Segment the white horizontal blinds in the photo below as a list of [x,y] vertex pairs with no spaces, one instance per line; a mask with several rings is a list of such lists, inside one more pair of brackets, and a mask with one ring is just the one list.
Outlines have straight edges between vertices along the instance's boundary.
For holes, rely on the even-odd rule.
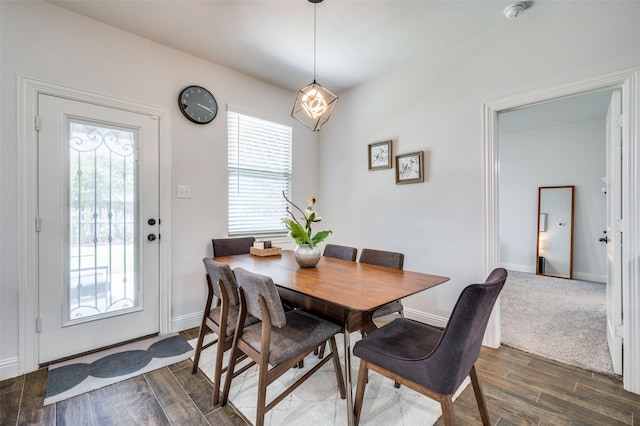
[[292,154],[292,127],[229,111],[228,116],[228,174],[229,196],[228,229],[229,235],[265,235],[282,234],[288,232],[281,221],[287,215],[286,210],[287,204],[282,195],[283,190],[289,196],[291,192]]

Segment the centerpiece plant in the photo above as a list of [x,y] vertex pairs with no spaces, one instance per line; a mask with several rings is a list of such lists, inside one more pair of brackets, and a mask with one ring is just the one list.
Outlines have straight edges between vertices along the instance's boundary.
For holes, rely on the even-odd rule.
[[[321,221],[322,217],[317,214],[313,209],[318,197],[312,196],[308,198],[308,204],[305,210],[303,210],[290,200],[283,191],[284,199],[291,205],[287,207],[287,211],[290,217],[283,218],[282,221],[288,229],[291,236],[298,245],[306,244],[311,248],[315,247],[326,239],[332,232],[331,230],[318,231],[313,235],[312,225]],[[291,207],[295,209],[296,213],[292,211]],[[296,217],[298,213],[302,216]]]

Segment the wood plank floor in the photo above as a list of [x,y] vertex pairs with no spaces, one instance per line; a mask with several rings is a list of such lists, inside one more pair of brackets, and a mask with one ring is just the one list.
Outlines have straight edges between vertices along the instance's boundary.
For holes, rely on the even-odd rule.
[[[100,389],[43,408],[47,369],[0,382],[0,425],[224,425],[242,425],[249,424],[230,406],[214,407],[211,402],[212,384],[202,373],[191,374],[191,359]],[[622,383],[610,378],[541,358],[507,347],[497,349],[483,348],[477,366],[493,425],[640,425],[640,396],[623,390]],[[481,424],[471,385],[454,403],[456,419],[460,425],[477,425]],[[188,339],[195,337],[198,330],[192,329],[182,333]],[[441,417],[435,425],[443,425]]]

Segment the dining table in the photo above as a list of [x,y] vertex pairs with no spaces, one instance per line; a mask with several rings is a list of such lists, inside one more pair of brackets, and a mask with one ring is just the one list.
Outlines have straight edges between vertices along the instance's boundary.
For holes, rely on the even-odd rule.
[[448,281],[447,277],[362,263],[322,256],[316,267],[306,268],[298,266],[292,250],[282,250],[280,254],[271,256],[261,256],[249,254],[215,257],[215,260],[229,264],[232,269],[240,267],[252,272],[268,276],[273,280],[283,301],[294,307],[307,310],[341,325],[344,329],[344,363],[347,406],[347,420],[349,426],[354,423],[351,360],[350,333],[356,331],[368,333],[376,329],[372,316],[376,309],[386,304],[428,289]]

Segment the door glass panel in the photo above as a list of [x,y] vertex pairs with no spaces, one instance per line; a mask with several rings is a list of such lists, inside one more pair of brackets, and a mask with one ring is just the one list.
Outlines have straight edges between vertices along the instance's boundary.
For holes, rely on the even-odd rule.
[[68,321],[77,322],[127,312],[140,306],[137,245],[138,226],[136,197],[137,183],[137,162],[135,158],[137,131],[72,119],[69,123],[69,188],[68,228],[69,232],[67,297],[68,303]]

